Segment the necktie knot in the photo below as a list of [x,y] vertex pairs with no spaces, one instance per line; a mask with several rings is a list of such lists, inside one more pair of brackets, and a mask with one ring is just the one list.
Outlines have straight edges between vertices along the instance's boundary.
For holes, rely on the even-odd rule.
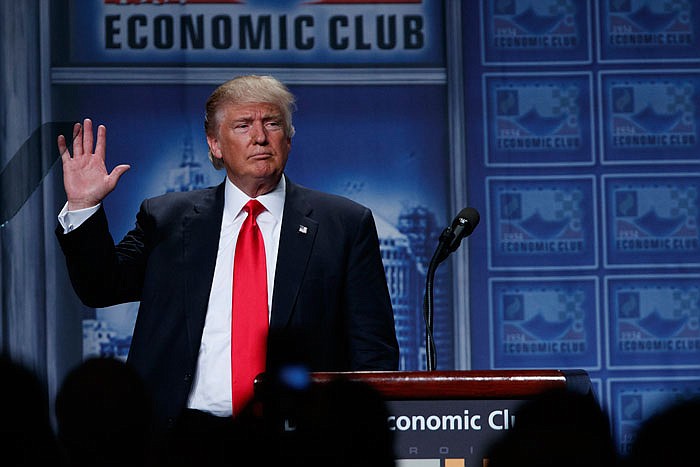
[[251,221],[255,224],[257,223],[256,220],[259,214],[267,209],[258,201],[254,199],[250,199],[245,205],[243,209],[246,211],[251,218]]

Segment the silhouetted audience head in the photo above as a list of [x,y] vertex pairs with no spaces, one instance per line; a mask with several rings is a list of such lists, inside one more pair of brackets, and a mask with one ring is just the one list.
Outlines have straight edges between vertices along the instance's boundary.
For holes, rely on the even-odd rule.
[[700,398],[695,398],[675,404],[644,421],[637,433],[624,463],[628,467],[656,467],[661,466],[684,467],[695,467],[700,465],[700,455],[698,451],[698,425],[700,418]]
[[617,464],[616,450],[611,435],[608,417],[602,410],[591,393],[585,395],[568,391],[561,390],[546,393],[528,402],[517,411],[514,426],[503,438],[490,447],[487,455],[490,467],[608,467]]
[[244,448],[239,450],[236,465],[282,465],[290,467],[393,467],[395,463],[393,447],[393,436],[388,425],[388,411],[380,394],[367,384],[349,380],[339,377],[323,383],[312,383],[310,376],[302,365],[292,364],[278,367],[275,373],[267,374],[259,395],[260,399],[235,419],[235,437]]
[[14,362],[8,356],[0,356],[0,428],[0,466],[56,465],[58,459],[56,445],[49,418],[48,399],[44,387],[34,373]]
[[149,452],[151,431],[151,401],[141,379],[131,368],[119,360],[104,358],[88,359],[67,375],[56,398],[56,414],[58,425],[58,438],[66,463],[71,466],[136,466],[143,465]]
[[340,378],[322,386],[311,407],[308,440],[311,447],[309,464],[318,466],[355,467],[391,467],[395,465],[394,440],[388,425],[388,411],[381,395],[369,385],[359,382],[350,381]]

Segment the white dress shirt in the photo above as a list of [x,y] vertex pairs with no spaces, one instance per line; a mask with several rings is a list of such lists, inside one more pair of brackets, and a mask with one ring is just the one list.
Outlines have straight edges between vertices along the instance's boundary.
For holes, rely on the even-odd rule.
[[[198,359],[197,369],[188,401],[188,407],[208,412],[220,416],[228,416],[232,415],[231,374],[231,330],[232,284],[235,247],[240,228],[247,215],[243,208],[250,198],[231,183],[227,177],[224,207],[217,258]],[[283,177],[275,190],[269,193],[255,198],[267,209],[258,216],[257,221],[262,233],[265,246],[267,274],[268,312],[271,310],[274,279],[285,197],[285,182]]]
[[[248,214],[242,208],[251,198],[235,186],[227,177],[225,185],[224,208],[215,268],[193,386],[188,399],[187,407],[208,412],[220,416],[228,416],[232,415],[231,374],[231,319],[233,270],[235,247],[240,229]],[[256,198],[266,209],[258,216],[257,221],[262,234],[265,248],[267,273],[268,314],[271,308],[277,257],[286,190],[285,180],[283,176],[277,187],[271,192]],[[59,222],[67,233],[77,228],[87,219],[98,210],[99,206],[73,211],[67,211],[67,202],[59,214]]]

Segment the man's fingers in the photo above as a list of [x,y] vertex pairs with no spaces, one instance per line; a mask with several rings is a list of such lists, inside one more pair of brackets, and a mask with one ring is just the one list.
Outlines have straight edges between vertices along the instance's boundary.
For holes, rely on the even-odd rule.
[[57,139],[57,147],[58,145],[59,154],[63,159],[64,157],[65,156],[70,157],[66,143],[66,139],[65,139],[64,135],[59,135]]
[[[71,144],[69,145],[64,135],[59,135],[57,142],[60,155],[71,157],[86,155],[89,156],[95,154],[104,160],[106,151],[106,127],[103,125],[99,125],[97,131],[97,142],[93,149],[94,138],[91,119],[85,118],[82,124],[78,122],[74,124]],[[72,148],[72,155],[70,154]]]
[[68,145],[67,138],[62,134],[58,136],[57,141],[58,148],[59,154],[62,158],[65,157],[71,158],[74,156],[70,154],[71,148],[75,151],[77,145],[80,150],[82,147],[82,139],[81,135],[82,127],[80,123],[75,123],[73,127],[72,136],[70,146]]
[[84,153],[89,155],[93,154],[94,147],[93,144],[93,133],[92,122],[89,118],[85,118],[83,124],[83,147]]
[[[66,157],[73,157],[70,153],[70,149],[68,146],[66,137],[62,134],[57,137],[57,143],[60,157],[68,156]],[[80,123],[75,123],[73,128],[73,132],[72,136],[71,145],[74,149],[77,138],[79,139],[81,128]]]
[[97,131],[97,141],[95,149],[95,155],[99,157],[103,160],[105,160],[106,154],[106,127],[103,125],[99,125]]
[[130,169],[130,165],[122,164],[117,166],[116,166],[108,176],[108,193],[112,192],[115,188],[120,178],[124,173]]
[[74,157],[83,154],[83,126],[79,123],[75,123],[73,131],[73,136],[72,140],[73,152]]
[[75,142],[81,135],[82,125],[78,122],[77,121],[74,125],[73,129],[72,140],[72,144],[75,144]]
[[121,164],[121,165],[116,166],[109,175],[109,177],[113,182],[113,186],[116,186],[117,183],[120,178],[124,173],[130,169],[130,165],[125,164]]

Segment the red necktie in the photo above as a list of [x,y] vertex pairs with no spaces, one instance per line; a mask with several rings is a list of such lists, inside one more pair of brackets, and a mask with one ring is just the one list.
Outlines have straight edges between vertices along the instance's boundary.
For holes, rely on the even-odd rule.
[[265,210],[264,206],[256,200],[251,200],[242,208],[249,213],[242,225],[238,238],[235,251],[232,303],[232,332],[231,353],[232,375],[232,402],[234,415],[239,413],[252,398],[254,378],[265,370],[267,332],[268,333],[268,317],[267,279],[264,241],[256,219],[259,214]]

